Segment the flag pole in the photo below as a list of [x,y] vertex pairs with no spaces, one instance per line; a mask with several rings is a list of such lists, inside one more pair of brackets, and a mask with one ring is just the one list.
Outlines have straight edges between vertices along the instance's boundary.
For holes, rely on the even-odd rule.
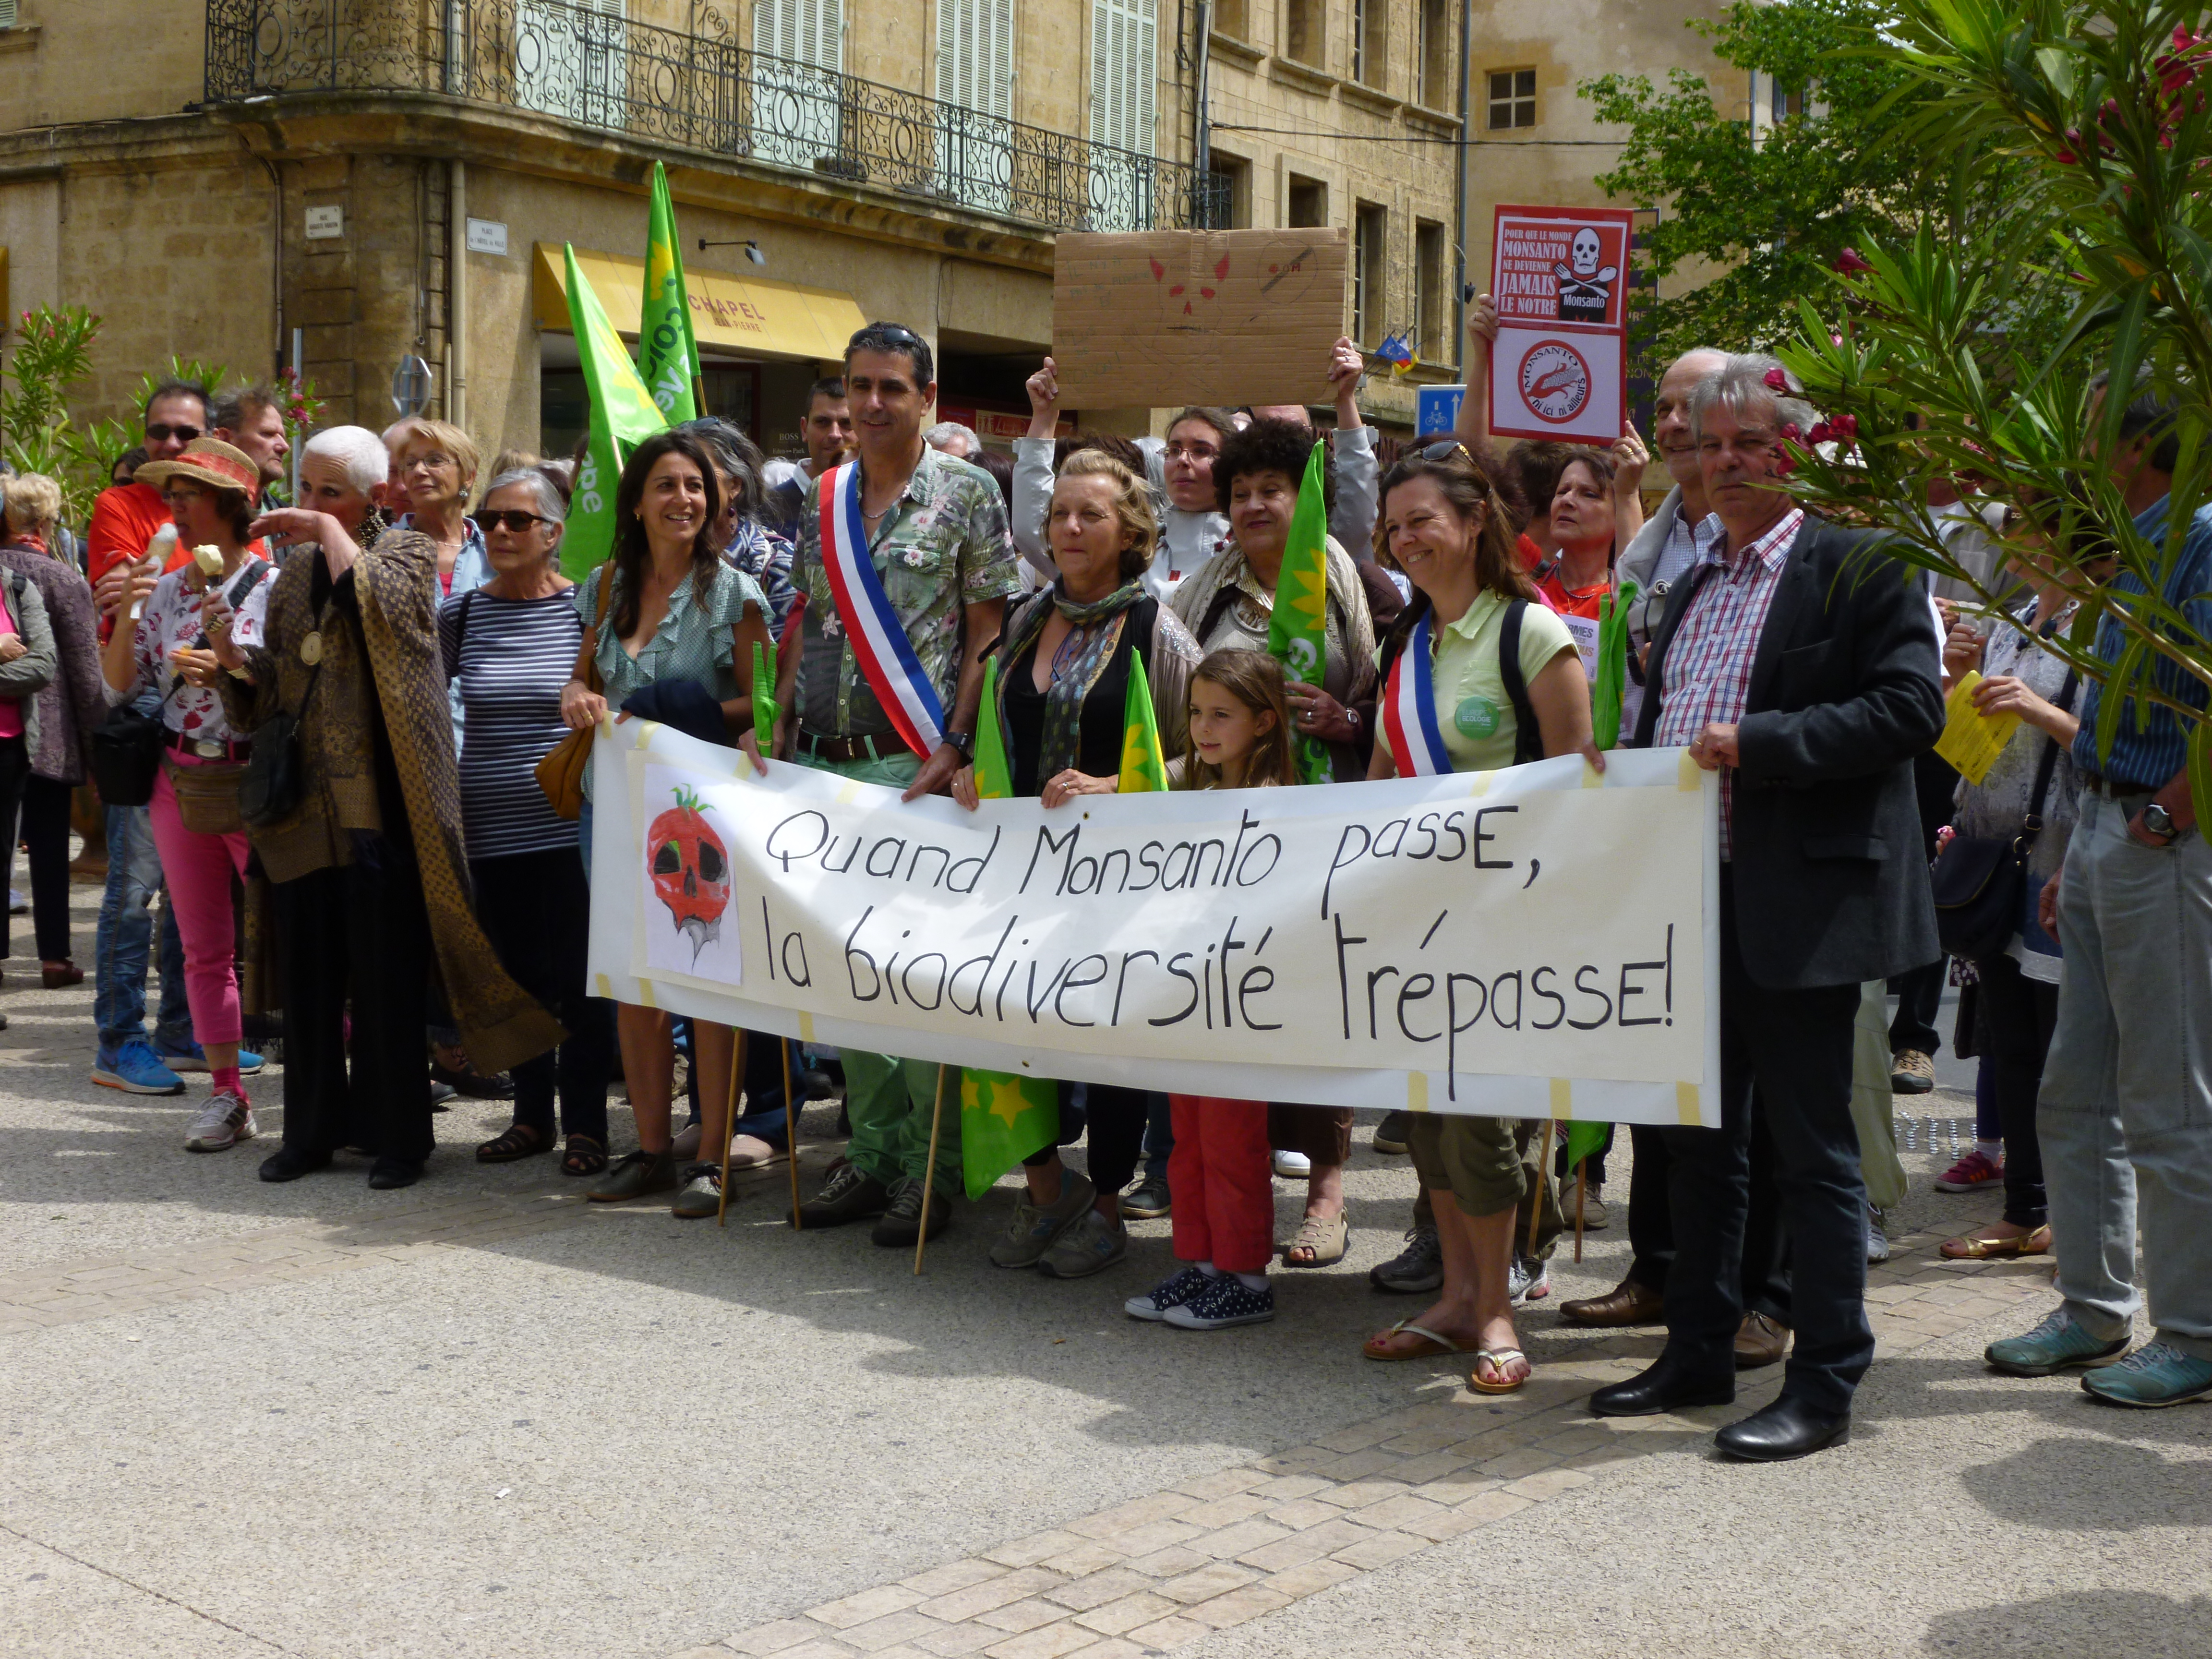
[[1535,1247],[1547,1171],[1555,1133],[1556,1120],[1546,1119],[1541,1132],[1536,1169],[1536,1183],[1528,1236],[1527,1254],[1533,1258]]
[[[748,1036],[743,1030],[733,1030],[730,1062],[730,1079],[726,1118],[722,1131],[723,1139],[720,1185],[717,1214],[718,1227],[726,1227],[729,1193],[730,1167],[744,1053]],[[695,1022],[693,1030],[694,1064],[704,1045],[699,1042],[698,1024]]]
[[789,1186],[792,1206],[792,1222],[794,1231],[803,1231],[799,1203],[798,1167],[799,1111],[793,1088],[789,1040],[777,1037],[781,1059],[787,1120],[787,1158],[790,1167]]
[[914,1270],[915,1275],[919,1276],[921,1273],[942,1115],[947,1066],[941,1061],[938,1069],[935,1096]]
[[1584,1206],[1586,1196],[1586,1171],[1587,1158],[1576,1164],[1577,1195],[1575,1224],[1575,1261],[1578,1264],[1582,1261],[1584,1229]]

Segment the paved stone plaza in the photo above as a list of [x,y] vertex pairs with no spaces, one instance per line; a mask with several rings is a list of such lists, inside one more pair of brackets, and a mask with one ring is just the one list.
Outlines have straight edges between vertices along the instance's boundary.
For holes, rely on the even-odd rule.
[[[1004,1185],[932,1249],[925,1276],[856,1230],[793,1236],[780,1168],[740,1187],[726,1231],[651,1207],[588,1207],[549,1160],[479,1169],[468,1149],[506,1122],[501,1106],[456,1102],[428,1180],[405,1193],[368,1193],[364,1159],[283,1188],[253,1176],[282,1122],[276,1073],[258,1081],[263,1145],[201,1158],[179,1150],[192,1100],[133,1099],[88,1084],[90,991],[25,991],[20,957],[0,998],[0,1123],[13,1150],[0,1182],[0,1652],[46,1656],[787,1656],[787,1659],[1322,1655],[2200,1656],[2212,1651],[2212,1408],[2134,1415],[2092,1405],[2069,1379],[2021,1382],[1984,1371],[1979,1349],[2050,1306],[2047,1264],[1942,1264],[1935,1244],[1996,1202],[1925,1191],[1971,1103],[1948,1091],[1911,1104],[1916,1194],[1893,1222],[1899,1249],[1871,1291],[1881,1346],[1847,1448],[1782,1468],[1721,1465],[1706,1437],[1734,1412],[1598,1424],[1583,1400],[1656,1351],[1656,1334],[1566,1332],[1552,1309],[1616,1282],[1627,1251],[1622,1211],[1520,1323],[1538,1375],[1520,1397],[1478,1401],[1451,1367],[1364,1361],[1360,1338],[1419,1304],[1370,1291],[1366,1268],[1395,1250],[1412,1195],[1408,1164],[1358,1143],[1347,1178],[1355,1247],[1337,1269],[1280,1275],[1274,1325],[1204,1336],[1128,1321],[1119,1304],[1167,1270],[1169,1224],[1141,1224],[1122,1267],[1075,1284],[993,1270],[982,1252],[1012,1197]],[[807,1114],[809,1184],[830,1155],[834,1106]],[[1753,1373],[1739,1407],[1771,1398],[1779,1372]]]

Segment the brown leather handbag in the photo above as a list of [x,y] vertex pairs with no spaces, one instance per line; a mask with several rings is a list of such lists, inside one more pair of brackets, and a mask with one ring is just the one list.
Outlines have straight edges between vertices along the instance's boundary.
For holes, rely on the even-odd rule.
[[[596,734],[596,726],[571,732],[539,762],[533,775],[557,817],[572,821],[580,818],[584,799],[582,789],[584,774],[590,759]],[[603,567],[592,635],[594,655],[586,664],[585,683],[593,694],[604,694],[604,684],[594,660],[599,637],[606,623],[613,574],[611,559]]]

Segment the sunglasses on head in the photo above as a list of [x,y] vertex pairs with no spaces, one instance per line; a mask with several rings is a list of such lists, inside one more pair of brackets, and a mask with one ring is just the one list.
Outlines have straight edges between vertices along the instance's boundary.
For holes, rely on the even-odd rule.
[[524,533],[533,525],[555,523],[551,520],[520,509],[493,510],[481,509],[470,516],[483,532],[489,532],[496,528],[503,528],[513,533]]
[[1471,462],[1474,459],[1462,441],[1454,439],[1447,439],[1421,447],[1416,453],[1421,459],[1440,462],[1448,459],[1455,453],[1467,455]]
[[187,424],[151,423],[144,428],[146,438],[156,441],[165,441],[173,438],[180,442],[190,443],[203,435],[202,428]]

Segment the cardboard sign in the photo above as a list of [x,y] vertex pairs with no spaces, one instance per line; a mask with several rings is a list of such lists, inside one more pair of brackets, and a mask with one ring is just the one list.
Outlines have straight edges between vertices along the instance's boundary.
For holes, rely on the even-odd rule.
[[1063,404],[1074,408],[1307,404],[1327,400],[1328,350],[1344,331],[1349,237],[1340,228],[1060,234],[1055,248],[1053,347]]
[[1499,332],[1492,354],[1490,427],[1498,435],[1610,444],[1621,434],[1626,408],[1626,307],[1632,215],[1629,210],[1500,206],[1495,211],[1492,292],[1499,316]]

